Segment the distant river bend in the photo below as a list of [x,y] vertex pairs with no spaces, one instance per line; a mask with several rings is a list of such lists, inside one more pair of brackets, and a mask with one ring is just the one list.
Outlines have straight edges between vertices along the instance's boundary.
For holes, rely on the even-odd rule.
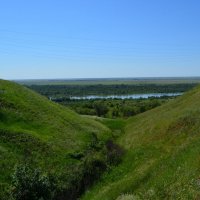
[[172,96],[179,96],[183,94],[184,93],[181,92],[177,93],[157,93],[141,94],[124,95],[110,95],[104,96],[94,95],[90,95],[81,97],[79,96],[72,97],[69,99],[79,100],[84,99],[82,100],[97,99],[116,99],[114,98],[119,99],[138,99],[142,98],[146,99],[152,97],[160,97],[169,96],[167,97]]

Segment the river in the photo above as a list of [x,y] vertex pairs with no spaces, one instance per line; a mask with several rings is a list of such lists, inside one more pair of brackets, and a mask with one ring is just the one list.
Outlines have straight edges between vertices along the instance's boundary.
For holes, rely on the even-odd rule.
[[172,96],[179,96],[183,94],[184,93],[178,92],[180,93],[155,93],[143,94],[139,94],[123,95],[110,95],[104,96],[94,95],[82,96],[84,97],[76,96],[72,97],[69,99],[79,100],[84,99],[82,100],[98,99],[116,99],[114,98],[121,99],[138,99],[142,98],[146,99],[152,97],[158,97],[169,96],[167,97]]

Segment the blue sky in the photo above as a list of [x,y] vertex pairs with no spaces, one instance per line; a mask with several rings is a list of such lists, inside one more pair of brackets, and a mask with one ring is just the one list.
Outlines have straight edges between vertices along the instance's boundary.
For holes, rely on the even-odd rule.
[[103,0],[17,0],[0,0],[0,78],[8,79],[41,78],[78,78],[123,77],[135,77],[200,76],[200,0]]

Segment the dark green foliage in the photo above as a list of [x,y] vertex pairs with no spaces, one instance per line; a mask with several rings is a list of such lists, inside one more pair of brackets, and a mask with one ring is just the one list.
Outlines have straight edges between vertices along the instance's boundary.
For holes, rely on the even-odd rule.
[[3,121],[5,117],[5,115],[4,115],[2,111],[1,113],[1,106],[0,109],[0,121]]
[[83,152],[72,152],[74,153],[70,153],[69,155],[72,159],[76,159],[79,160],[84,157],[84,156]]
[[88,188],[94,184],[94,182],[98,180],[102,174],[107,168],[106,162],[105,161],[102,155],[97,155],[93,154],[92,156],[91,154],[84,158],[82,163],[77,167],[77,166],[73,168],[71,172],[68,176],[68,186],[67,188],[63,188],[61,192],[59,192],[55,199],[60,200],[65,200],[63,199],[71,200],[75,200],[83,194]]
[[42,173],[41,170],[37,169],[33,169],[33,168],[26,164],[22,165],[17,166],[14,173],[12,177],[12,195],[15,200],[37,200],[41,199],[45,200],[49,200],[53,199],[55,190],[55,182],[53,178],[47,175]]
[[78,113],[84,115],[95,115],[100,117],[115,118],[127,118],[146,111],[159,106],[164,103],[176,97],[162,97],[160,98],[136,99],[106,99],[102,100],[98,99],[84,100],[72,100],[68,99],[68,100],[60,101],[58,102],[72,109]]
[[105,116],[107,114],[108,110],[108,108],[106,104],[102,104],[101,102],[97,102],[93,104],[93,106],[98,117],[99,116]]

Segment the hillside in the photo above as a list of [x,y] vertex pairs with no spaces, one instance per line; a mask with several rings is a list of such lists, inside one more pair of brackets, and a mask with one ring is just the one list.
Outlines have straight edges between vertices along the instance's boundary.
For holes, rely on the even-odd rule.
[[121,164],[117,167],[112,169],[110,173],[106,173],[100,181],[81,198],[85,200],[124,200],[147,199],[200,199],[200,86],[178,98],[162,106],[129,119],[125,128],[125,134],[118,139],[118,143],[126,149],[126,154]]
[[19,163],[28,162],[35,167],[40,167],[44,171],[65,179],[65,174],[69,173],[69,170],[82,162],[81,160],[74,159],[73,156],[77,154],[83,154],[87,151],[88,147],[93,141],[94,137],[103,142],[110,136],[110,130],[98,122],[78,115],[65,107],[59,105],[50,101],[46,98],[20,85],[8,81],[0,80],[0,170],[0,200],[5,194],[5,192],[10,184],[14,166]]

